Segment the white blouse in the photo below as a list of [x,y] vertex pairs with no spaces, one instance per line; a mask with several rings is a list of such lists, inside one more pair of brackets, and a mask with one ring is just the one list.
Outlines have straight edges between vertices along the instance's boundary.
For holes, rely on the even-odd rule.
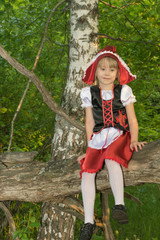
[[[123,132],[116,128],[112,127],[108,128],[102,129],[102,131],[98,133],[93,133],[92,139],[88,142],[88,146],[95,149],[100,149],[108,147],[112,142],[120,136]],[[121,99],[123,106],[129,105],[132,101],[132,103],[136,102],[135,96],[133,94],[131,87],[130,87],[127,85],[122,85],[121,95]],[[82,101],[82,105],[81,105],[83,108],[92,107],[90,87],[86,87],[82,89],[80,96]],[[112,90],[102,90],[102,96],[104,100],[109,100],[113,98],[113,94]]]

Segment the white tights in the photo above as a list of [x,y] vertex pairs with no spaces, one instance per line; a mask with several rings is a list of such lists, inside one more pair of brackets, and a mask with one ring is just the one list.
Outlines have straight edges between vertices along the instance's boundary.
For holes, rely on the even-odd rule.
[[[87,222],[93,223],[94,221],[94,206],[96,190],[95,189],[95,177],[96,173],[91,173],[83,172],[82,175],[82,179],[81,186],[83,201],[84,210],[85,218],[85,223],[89,223]],[[105,163],[107,167],[108,171],[110,184],[113,194],[115,202],[115,204],[120,204],[124,205],[124,187],[122,170],[120,164],[116,162],[111,160],[105,159]]]

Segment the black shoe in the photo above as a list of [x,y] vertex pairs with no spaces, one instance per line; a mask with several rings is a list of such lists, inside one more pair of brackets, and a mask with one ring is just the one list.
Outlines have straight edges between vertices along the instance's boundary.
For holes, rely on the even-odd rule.
[[129,222],[127,212],[126,214],[126,209],[124,205],[115,205],[112,209],[112,215],[113,219],[118,221],[119,224],[127,224]]
[[91,240],[92,236],[96,226],[94,222],[94,224],[88,223],[85,224],[84,223],[80,231],[80,235],[79,240]]

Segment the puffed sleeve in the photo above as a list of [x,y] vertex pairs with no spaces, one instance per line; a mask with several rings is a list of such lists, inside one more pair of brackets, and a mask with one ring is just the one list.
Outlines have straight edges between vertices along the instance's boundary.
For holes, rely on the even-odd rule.
[[92,107],[91,96],[90,87],[84,87],[86,88],[82,88],[80,96],[81,97],[82,103],[81,107],[85,108],[88,107]]
[[123,85],[122,88],[121,95],[121,99],[123,106],[129,105],[131,103],[135,103],[136,101],[135,96],[133,94],[131,87],[130,87],[127,85]]

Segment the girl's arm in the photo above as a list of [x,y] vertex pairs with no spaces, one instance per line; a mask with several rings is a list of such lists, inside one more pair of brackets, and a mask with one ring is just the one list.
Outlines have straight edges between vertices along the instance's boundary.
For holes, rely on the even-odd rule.
[[[93,133],[93,129],[95,124],[92,111],[92,107],[87,107],[86,110],[86,115],[85,126],[86,130],[87,142],[89,141]],[[84,155],[79,156],[77,160],[79,162],[79,164],[84,157],[85,159],[86,154],[82,154]]]
[[131,103],[130,104],[126,106],[126,109],[129,125],[131,137],[131,142],[130,147],[133,152],[134,149],[137,153],[138,151],[138,146],[141,151],[142,149],[146,143],[147,142],[138,142],[138,124],[134,109],[134,105],[135,104]]
[[85,126],[86,130],[87,142],[89,141],[93,133],[93,129],[95,125],[95,121],[94,120],[92,111],[92,107],[87,107],[86,110],[86,115]]

